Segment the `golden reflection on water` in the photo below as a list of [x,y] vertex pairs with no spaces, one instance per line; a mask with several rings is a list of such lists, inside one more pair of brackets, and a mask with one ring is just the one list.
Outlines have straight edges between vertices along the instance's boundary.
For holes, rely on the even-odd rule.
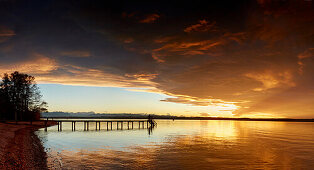
[[[150,140],[143,143],[135,144],[124,143],[122,149],[115,149],[110,147],[100,147],[91,149],[79,147],[74,150],[64,149],[58,153],[51,151],[51,153],[50,167],[56,166],[51,161],[57,158],[62,161],[62,167],[66,169],[169,169],[270,169],[310,169],[314,164],[314,127],[312,123],[272,122],[219,121],[159,121],[157,127],[151,136],[143,134],[142,138],[147,138]],[[132,132],[126,131],[121,133],[119,138],[122,140]],[[89,142],[99,142],[96,137]],[[106,141],[101,140],[105,145]],[[100,133],[95,135],[103,135]]]
[[[212,137],[219,138],[224,138],[227,140],[232,140],[236,138],[238,134],[237,135],[237,130],[235,126],[235,123],[237,122],[231,121],[217,121],[213,122],[210,122],[210,128],[205,128],[205,133],[201,135]],[[207,126],[209,126],[208,123],[209,125],[208,121],[202,121],[201,124],[203,124],[203,123]]]

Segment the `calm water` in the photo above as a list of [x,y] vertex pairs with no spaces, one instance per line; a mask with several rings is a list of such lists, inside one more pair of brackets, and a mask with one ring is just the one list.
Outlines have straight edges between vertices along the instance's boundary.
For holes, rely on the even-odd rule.
[[[63,123],[63,132],[57,132],[57,126],[48,128],[48,133],[42,129],[37,132],[43,143],[47,151],[49,157],[48,162],[50,168],[77,169],[178,169],[313,169],[314,165],[314,123],[292,122],[263,122],[241,121],[218,121],[214,120],[206,121],[184,120],[158,120],[158,127],[153,129],[151,134],[148,133],[148,129],[138,129],[138,124],[134,124],[134,129],[130,130],[116,130],[116,125],[113,124],[113,131],[107,131],[105,123],[101,124],[102,131],[95,131],[95,124],[90,124],[90,132],[83,131],[83,123],[77,123],[75,132],[71,132],[71,123]],[[127,124],[124,124],[124,128],[127,128]]]

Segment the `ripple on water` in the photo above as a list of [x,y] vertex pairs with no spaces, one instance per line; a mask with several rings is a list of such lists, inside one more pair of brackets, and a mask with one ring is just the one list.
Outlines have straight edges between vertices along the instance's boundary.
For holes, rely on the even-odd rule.
[[[51,164],[50,167],[58,166],[67,169],[114,169],[192,169],[202,169],[204,168],[221,169],[311,169],[314,165],[314,127],[312,123],[292,122],[257,122],[235,121],[172,121],[161,120],[150,136],[147,129],[119,130],[108,131],[106,130],[85,132],[81,130],[74,132],[71,131],[71,123],[63,125],[63,132],[58,132],[56,127],[52,127],[46,132],[39,130],[36,134],[41,138],[48,153],[48,160]],[[104,129],[106,125],[101,125]]]

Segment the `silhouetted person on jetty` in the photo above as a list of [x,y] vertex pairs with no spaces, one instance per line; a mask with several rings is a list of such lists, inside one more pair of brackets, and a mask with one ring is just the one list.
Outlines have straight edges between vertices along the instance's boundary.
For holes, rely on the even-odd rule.
[[150,123],[151,127],[154,127],[156,124],[157,123],[153,120],[151,115],[148,115],[148,122]]

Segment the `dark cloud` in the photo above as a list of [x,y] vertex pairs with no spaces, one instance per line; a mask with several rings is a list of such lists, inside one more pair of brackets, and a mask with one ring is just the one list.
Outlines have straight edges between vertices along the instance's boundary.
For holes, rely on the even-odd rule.
[[0,72],[10,71],[18,68],[22,71],[33,74],[41,81],[53,83],[95,85],[100,86],[149,87],[154,91],[174,96],[162,101],[204,106],[213,105],[225,110],[229,110],[240,116],[245,115],[266,113],[286,117],[312,117],[314,109],[309,103],[314,100],[313,77],[314,20],[313,5],[311,1],[243,1],[239,2],[211,1],[209,5],[201,2],[186,2],[174,3],[166,1],[153,2],[127,1],[77,1],[2,1],[0,7]]
[[138,22],[142,23],[154,23],[159,17],[160,19],[160,15],[156,14],[150,14],[148,15],[143,19]]

